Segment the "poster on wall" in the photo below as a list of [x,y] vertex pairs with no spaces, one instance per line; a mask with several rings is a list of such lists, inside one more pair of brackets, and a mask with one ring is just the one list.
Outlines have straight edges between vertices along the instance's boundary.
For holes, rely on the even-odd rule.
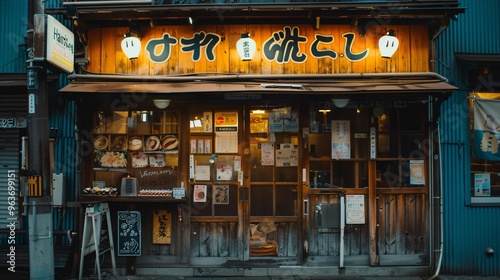
[[474,173],[474,196],[490,196],[491,194],[491,187],[490,174],[488,173],[480,174],[476,173],[475,175]]
[[229,204],[229,185],[214,185],[213,196],[213,204]]
[[218,164],[216,168],[216,179],[219,181],[230,181],[232,178],[233,173],[233,169],[232,165],[228,164]]
[[331,124],[332,154],[332,159],[350,159],[350,155],[351,153],[350,149],[351,145],[350,140],[350,120],[332,120]]
[[195,185],[194,188],[193,202],[206,202],[206,199],[207,185]]
[[365,206],[364,195],[346,195],[346,224],[365,224]]
[[500,161],[500,151],[498,148],[498,140],[500,137],[500,128],[495,121],[500,119],[500,100],[476,98],[474,98],[474,124],[473,145],[472,152],[474,158],[495,161]]
[[410,160],[410,185],[423,185],[425,184],[424,165],[424,160]]
[[215,128],[215,153],[238,153],[238,112],[217,112],[214,114]]

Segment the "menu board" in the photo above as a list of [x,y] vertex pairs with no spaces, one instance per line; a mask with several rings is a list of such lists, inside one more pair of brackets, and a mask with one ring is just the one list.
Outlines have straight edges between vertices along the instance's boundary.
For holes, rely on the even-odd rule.
[[118,211],[118,256],[141,256],[141,215],[139,211]]

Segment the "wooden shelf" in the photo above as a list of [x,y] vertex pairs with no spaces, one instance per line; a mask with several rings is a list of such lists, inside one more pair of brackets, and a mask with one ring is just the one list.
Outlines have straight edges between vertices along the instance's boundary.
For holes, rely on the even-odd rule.
[[112,202],[161,202],[176,203],[187,202],[186,198],[178,199],[172,197],[158,196],[119,196],[115,197],[109,196],[88,196],[82,195],[80,200],[84,203],[89,203]]

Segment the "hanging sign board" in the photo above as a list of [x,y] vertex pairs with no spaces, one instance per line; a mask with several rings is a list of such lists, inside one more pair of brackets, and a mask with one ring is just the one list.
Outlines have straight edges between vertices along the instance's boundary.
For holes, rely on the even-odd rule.
[[139,211],[118,211],[118,256],[141,256],[141,215]]
[[36,14],[34,18],[34,61],[48,62],[47,67],[52,69],[55,68],[63,71],[67,73],[73,72],[74,68],[74,50],[75,46],[74,41],[74,34],[56,19],[50,15],[42,14]]

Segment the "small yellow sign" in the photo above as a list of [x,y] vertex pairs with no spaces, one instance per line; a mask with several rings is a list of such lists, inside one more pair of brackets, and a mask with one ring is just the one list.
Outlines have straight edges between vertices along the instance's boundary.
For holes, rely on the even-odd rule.
[[39,197],[43,195],[42,182],[42,177],[40,176],[29,176],[28,179],[28,196]]
[[171,218],[171,212],[166,210],[157,210],[153,212],[153,244],[171,244],[171,225],[172,227]]
[[216,127],[221,126],[237,126],[238,124],[238,112],[216,112],[214,118]]

